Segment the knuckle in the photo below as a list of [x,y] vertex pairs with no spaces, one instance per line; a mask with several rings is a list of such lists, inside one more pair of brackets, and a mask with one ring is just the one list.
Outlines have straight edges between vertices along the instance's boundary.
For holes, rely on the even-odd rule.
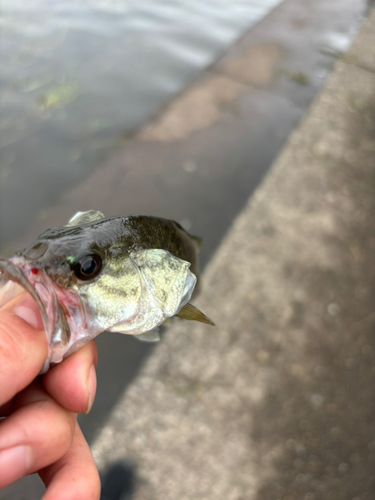
[[50,448],[55,447],[57,453],[61,456],[68,450],[72,442],[75,426],[75,415],[66,410],[52,400],[46,399],[34,403],[35,415],[37,422],[35,427],[37,440],[44,442],[44,447]]

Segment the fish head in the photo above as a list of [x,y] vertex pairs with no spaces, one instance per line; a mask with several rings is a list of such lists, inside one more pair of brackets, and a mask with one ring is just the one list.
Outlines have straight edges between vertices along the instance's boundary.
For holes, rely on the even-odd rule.
[[0,272],[8,281],[0,292],[0,305],[22,290],[30,293],[39,306],[45,327],[49,349],[49,357],[43,371],[47,370],[50,364],[56,364],[103,331],[115,331],[135,335],[139,335],[160,325],[168,318],[176,314],[190,299],[196,283],[196,277],[189,269],[190,263],[181,259],[162,249],[153,248],[136,250],[130,245],[128,236],[117,219],[105,219],[99,222],[92,221],[71,221],[68,226],[50,229],[44,233],[31,245],[7,260],[0,258]]

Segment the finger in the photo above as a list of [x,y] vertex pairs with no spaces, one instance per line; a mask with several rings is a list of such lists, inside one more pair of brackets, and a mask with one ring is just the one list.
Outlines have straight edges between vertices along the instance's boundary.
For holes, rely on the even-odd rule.
[[2,417],[6,417],[12,413],[13,413],[15,406],[16,401],[16,397],[12,398],[12,399],[0,406],[0,418]]
[[96,389],[96,375],[97,351],[95,342],[91,341],[59,364],[50,369],[43,377],[43,382],[44,386],[50,395],[62,406],[67,409],[76,413],[88,413],[94,400]]
[[[96,387],[96,379],[97,351],[95,342],[91,341],[75,353],[59,364],[49,370],[43,377],[43,384],[48,393],[62,406],[66,409],[75,413],[88,413],[90,410],[95,397]],[[13,412],[16,398],[13,398],[0,406],[0,417],[6,417]]]
[[0,405],[4,404],[25,387],[40,373],[48,353],[47,342],[43,327],[43,323],[38,306],[29,294],[24,294],[0,309]]
[[64,409],[51,398],[44,389],[39,377],[26,389],[19,394],[17,398],[15,412],[0,424],[0,489],[5,486],[28,474],[32,473],[57,461],[68,451],[72,442],[76,421],[76,415]]
[[72,444],[68,452],[58,461],[39,472],[42,479],[47,487],[47,491],[41,500],[98,500],[100,495],[100,482],[98,473],[89,447],[80,429],[78,423],[75,428],[75,432]]

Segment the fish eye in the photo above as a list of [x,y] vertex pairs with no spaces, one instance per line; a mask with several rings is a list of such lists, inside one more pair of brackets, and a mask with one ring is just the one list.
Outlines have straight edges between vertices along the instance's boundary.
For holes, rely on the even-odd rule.
[[88,255],[81,258],[74,263],[72,267],[73,271],[78,279],[83,280],[88,280],[94,278],[100,271],[102,267],[102,261],[100,257],[95,254],[91,254],[93,255]]

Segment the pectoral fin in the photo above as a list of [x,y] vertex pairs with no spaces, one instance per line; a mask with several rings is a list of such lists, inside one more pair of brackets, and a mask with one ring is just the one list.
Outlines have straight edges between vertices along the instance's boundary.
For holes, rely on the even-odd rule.
[[209,325],[215,326],[215,325],[211,319],[210,319],[196,307],[189,303],[188,302],[175,316],[182,318],[182,319],[198,321]]
[[155,342],[160,341],[160,336],[159,331],[157,328],[150,331],[148,331],[138,335],[136,335],[136,338],[142,341],[151,342]]

